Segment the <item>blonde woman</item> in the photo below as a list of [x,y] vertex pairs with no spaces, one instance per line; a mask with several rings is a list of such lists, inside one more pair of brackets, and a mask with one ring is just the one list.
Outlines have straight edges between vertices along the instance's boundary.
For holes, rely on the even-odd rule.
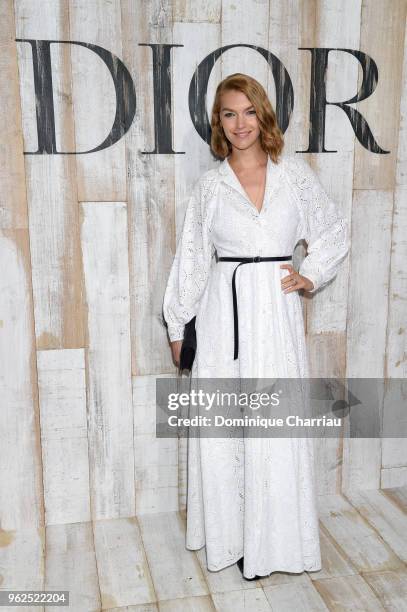
[[[314,293],[334,278],[349,249],[347,224],[309,166],[300,155],[282,155],[283,137],[278,127],[275,113],[262,85],[249,76],[237,72],[223,80],[217,87],[211,118],[211,148],[221,163],[201,176],[192,189],[165,294],[163,308],[174,361],[178,366],[185,324],[196,316],[197,350],[191,374],[193,378],[303,378],[309,375],[299,289]],[[236,562],[245,579],[252,580],[276,571],[296,573],[321,570],[312,438],[232,438],[190,437],[188,441],[187,549],[196,550],[206,546],[207,569],[216,572]],[[307,254],[298,272],[293,268],[291,258],[295,246],[303,238],[308,243]]]

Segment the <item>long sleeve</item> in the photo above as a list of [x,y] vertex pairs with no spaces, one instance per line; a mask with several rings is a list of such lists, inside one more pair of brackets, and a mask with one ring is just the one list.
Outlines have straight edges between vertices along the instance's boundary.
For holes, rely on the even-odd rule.
[[177,245],[175,257],[171,268],[163,301],[163,316],[166,323],[169,337],[171,341],[183,339],[185,325],[196,315],[200,301],[208,281],[214,248],[211,242],[206,211],[207,191],[203,186],[202,179],[197,179],[188,202],[184,219],[183,228]]
[[307,255],[300,266],[299,273],[312,281],[314,286],[310,293],[314,293],[335,277],[350,248],[348,222],[340,214],[336,205],[328,195],[322,186],[317,176],[308,163],[301,159],[297,159],[292,163],[294,188],[300,208],[303,223],[302,236],[307,242]]

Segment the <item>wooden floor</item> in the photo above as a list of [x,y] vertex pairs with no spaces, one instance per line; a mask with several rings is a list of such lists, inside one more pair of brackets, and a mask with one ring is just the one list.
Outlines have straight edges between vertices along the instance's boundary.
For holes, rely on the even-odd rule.
[[[69,610],[89,612],[99,610],[138,612],[205,612],[209,611],[232,612],[294,611],[347,610],[373,611],[388,610],[407,611],[407,486],[379,491],[374,490],[318,497],[323,568],[320,572],[298,575],[278,573],[260,581],[244,581],[235,564],[216,573],[206,570],[205,549],[195,552],[185,550],[185,518],[176,512],[146,514],[131,518],[48,526],[44,533],[32,532],[23,533],[0,531],[0,589],[65,589],[70,591],[70,603]],[[15,609],[39,611],[39,607],[20,607]]]

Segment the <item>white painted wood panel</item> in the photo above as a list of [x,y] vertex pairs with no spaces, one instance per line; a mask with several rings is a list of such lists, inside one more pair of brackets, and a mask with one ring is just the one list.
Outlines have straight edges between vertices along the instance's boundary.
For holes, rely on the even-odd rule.
[[[327,193],[336,204],[341,214],[350,222],[351,216],[353,172],[353,156],[355,137],[353,130],[344,112],[335,106],[327,105],[324,141],[326,151],[337,151],[329,154],[313,154],[305,156],[313,167]],[[311,26],[314,31],[313,44],[302,44],[301,47],[334,47],[359,49],[360,32],[359,19],[361,2],[335,0],[331,2],[322,1],[318,3],[318,9],[313,16],[315,17]],[[307,309],[307,332],[325,335],[329,332],[344,334],[346,327],[347,297],[349,269],[349,256],[343,263],[337,277],[322,290],[316,293],[311,300],[306,299]],[[340,51],[331,51],[328,56],[328,63],[325,78],[327,100],[338,101],[349,99],[357,91],[358,71],[358,62],[350,55]],[[310,51],[303,50],[298,52],[308,56],[307,73],[310,77]],[[339,361],[338,356],[328,356],[327,371],[331,370],[331,360]],[[344,365],[345,353],[340,356],[343,365],[338,375],[343,377],[345,373]],[[323,370],[324,359],[317,360]],[[301,150],[305,150],[310,146],[308,141]],[[302,36],[307,37],[306,33],[302,29]]]
[[345,578],[333,578],[325,580],[319,580],[314,582],[316,588],[325,602],[328,610],[336,611],[345,610],[363,610],[363,612],[378,612],[386,609],[382,605],[369,586],[361,576],[350,576]]
[[[237,44],[245,44],[258,46],[267,49],[269,44],[269,35],[270,3],[266,0],[249,0],[245,2],[237,3],[232,0],[223,0],[222,5],[221,36],[221,46]],[[275,98],[275,90],[269,67],[265,59],[255,50],[243,47],[236,47],[223,53],[221,61],[221,79],[233,73],[239,72],[250,75],[260,81],[267,91],[267,84],[270,83],[270,94]]]
[[[398,139],[395,180],[391,254],[390,287],[388,323],[386,354],[386,376],[405,378],[407,374],[407,352],[406,313],[405,302],[407,298],[407,273],[405,264],[407,255],[407,242],[405,238],[405,229],[407,221],[407,168],[406,164],[407,154],[406,126],[407,104],[407,35],[404,39],[403,62],[403,70],[401,80],[400,114],[398,128]],[[392,473],[388,469],[384,469],[382,473],[382,487],[407,485],[407,445],[405,439],[393,439],[385,438],[383,442],[382,455],[382,468],[389,468],[393,468]],[[384,419],[387,418],[386,401],[384,407]]]
[[177,21],[188,22],[217,23],[220,21],[222,13],[222,0],[173,0],[172,5],[172,20]]
[[132,383],[133,402],[134,412],[134,433],[136,437],[149,434],[153,435],[156,430],[156,377],[154,376],[132,376]]
[[134,445],[136,500],[136,515],[168,511],[175,511],[179,510],[178,495],[178,438],[156,438],[156,379],[169,377],[168,373],[161,376],[144,376],[133,377],[134,441]]
[[381,471],[381,481],[380,488],[385,490],[392,487],[397,487],[406,486],[407,480],[407,466],[400,467],[396,467],[383,469]]
[[[48,526],[46,532],[45,589],[50,590],[68,590],[70,594],[69,608],[78,612],[99,612],[101,604],[100,598],[98,570],[95,553],[92,525],[89,521],[81,523]],[[45,606],[45,612],[51,612],[54,606]]]
[[[70,45],[72,68],[72,94],[75,117],[75,130],[76,152],[88,151],[100,145],[109,134],[114,121],[116,109],[116,95],[112,79],[106,65],[92,50],[76,45]],[[75,156],[77,171],[77,181],[78,197],[80,201],[127,201],[126,184],[126,171],[125,140],[122,138],[113,145],[98,152]],[[69,4],[69,16],[70,40],[90,43],[99,45],[122,60],[121,4],[119,0],[88,0],[84,2],[80,0],[71,0]]]
[[401,559],[405,562],[407,561],[407,515],[381,491],[375,490],[371,491],[350,491],[346,493],[346,497],[350,502],[366,520]]
[[26,230],[0,231],[0,258],[2,269],[0,276],[0,310],[1,314],[0,333],[0,396],[1,400],[0,419],[0,487],[1,495],[0,504],[1,528],[6,531],[31,527],[39,527],[44,524],[44,511],[37,379],[35,356],[34,323],[32,313],[32,290],[29,272],[29,242]]
[[[315,379],[343,377],[343,373],[345,366],[345,341],[344,334],[327,332],[318,334],[308,333],[306,337],[308,357],[311,377]],[[340,434],[337,438],[323,437],[314,439],[315,447],[315,462],[317,495],[340,493],[341,489],[342,475],[342,451],[343,441]]]
[[98,203],[88,202],[81,205],[82,220],[81,235],[87,308],[88,346],[86,350],[89,452],[91,510],[93,519],[133,516],[135,511],[133,420],[131,377],[129,287],[127,226],[127,209],[125,203],[114,202]]
[[160,612],[214,612],[219,609],[214,607],[212,599],[208,596],[202,596],[198,597],[188,597],[180,599],[163,601],[159,603],[160,608]]
[[[288,72],[294,91],[294,103],[289,125],[284,135],[284,152],[292,154],[301,149],[300,140],[306,134],[306,120],[301,120],[307,103],[304,86],[309,87],[308,79],[302,79],[305,74],[302,61],[309,53],[300,51],[301,43],[301,38],[309,32],[308,28],[303,28],[303,12],[305,8],[300,0],[296,0],[290,3],[280,2],[268,2],[268,23],[267,44],[260,45],[270,51],[278,58]],[[270,66],[266,75],[267,91],[275,111],[276,111],[276,86]],[[284,86],[283,79],[279,86]]]
[[160,600],[174,599],[186,597],[208,595],[208,588],[194,552],[185,548],[185,530],[181,519],[178,513],[146,514],[138,517],[147,557],[157,597]]
[[273,611],[280,612],[284,612],[297,609],[301,601],[301,609],[305,612],[320,612],[329,610],[313,584],[304,584],[296,582],[297,583],[283,584],[263,588]]
[[[314,169],[325,189],[345,218],[350,219],[352,192],[354,133],[345,114],[339,108],[327,105],[324,141],[326,151],[337,151],[330,154],[301,154]],[[318,2],[318,9],[315,13],[302,4],[303,19],[301,23],[301,43],[298,47],[332,47],[359,48],[359,20],[360,2],[341,1],[327,2]],[[346,325],[347,287],[349,264],[348,258],[342,266],[335,280],[318,292],[311,299],[305,298],[307,333],[325,334],[329,332],[344,333]],[[341,101],[349,98],[357,89],[358,68],[357,63],[351,56],[339,51],[330,51],[325,79],[327,99]],[[305,151],[310,147],[308,131],[303,128],[309,127],[309,117],[311,65],[311,52],[305,49],[299,49],[300,75],[300,102],[303,120],[299,126],[303,144],[294,150]],[[325,362],[321,359],[317,362],[322,366]],[[329,360],[327,370],[331,369]],[[345,375],[343,369],[339,375]],[[305,100],[309,103],[304,107]]]
[[[352,212],[352,221],[351,270],[349,282],[349,292],[347,338],[347,359],[346,376],[350,378],[383,378],[385,374],[385,360],[386,332],[389,290],[389,261],[393,200],[392,191],[368,190],[355,191]],[[381,438],[344,438],[343,471],[343,488],[378,488],[380,483],[381,451]],[[374,282],[370,281],[374,272]],[[369,290],[365,290],[367,281]]]
[[[36,341],[38,349],[82,347],[84,341],[82,287],[75,161],[72,156],[56,155],[27,155],[25,159],[27,196],[29,215],[31,270],[33,287]],[[50,1],[15,0],[16,38],[44,40],[69,40],[68,5],[66,0]],[[57,146],[57,150],[74,150],[75,146],[71,97],[71,70],[67,45],[52,44],[50,48],[53,83],[53,96]],[[33,152],[38,149],[32,52],[30,43],[18,42],[18,48],[20,92],[22,107],[25,119],[23,123],[27,129],[24,133],[24,150]]]
[[156,601],[156,596],[137,520],[133,517],[128,519],[104,520],[94,522],[94,537],[100,589],[102,609],[130,605],[138,605],[151,603]]
[[255,588],[256,589],[244,590],[240,590],[222,593],[215,593],[212,596],[217,612],[269,612],[273,609],[270,604],[263,589]]
[[[45,528],[41,527],[25,527],[16,529],[6,529],[0,528],[0,588],[10,590],[40,590],[44,588],[45,578],[44,570],[45,560]],[[43,606],[36,606],[37,612],[43,612]]]
[[401,510],[407,514],[407,486],[396,486],[393,488],[384,489],[383,493],[397,505]]
[[157,438],[155,434],[146,434],[139,436],[135,439],[135,467],[136,491],[142,489],[154,489],[160,487],[176,488],[178,484],[178,438]]
[[16,31],[13,0],[5,0],[0,5],[0,44],[1,48],[0,69],[0,103],[2,111],[0,115],[0,132],[2,140],[7,146],[0,146],[0,183],[2,187],[0,191],[0,228],[5,229],[27,228],[28,224],[25,185],[25,174],[23,152],[23,137],[21,127],[22,116],[18,77],[17,44],[14,40]]
[[390,547],[367,521],[362,518],[355,508],[340,495],[318,496],[318,506],[320,519],[326,529],[358,571],[381,571],[402,568],[403,563]]
[[[217,167],[217,163],[212,157],[208,145],[197,132],[191,119],[188,101],[190,83],[199,64],[208,55],[222,45],[220,26],[216,24],[174,23],[173,30],[173,42],[184,46],[174,49],[173,54],[174,123],[174,150],[185,152],[174,157],[175,226],[176,234],[172,236],[174,251],[181,232],[187,203],[191,194],[192,187],[196,180],[207,170]],[[216,86],[221,79],[221,69],[228,53],[227,51],[222,57],[218,59],[212,71],[208,82],[207,99],[207,116],[210,121]],[[206,92],[196,91],[195,95],[198,100]]]
[[45,516],[46,525],[90,521],[88,437],[87,426],[85,359],[84,349],[37,351],[38,380],[41,424],[41,442],[43,469]]
[[380,3],[362,2],[360,16],[360,49],[374,59],[378,69],[378,82],[375,91],[363,104],[361,110],[373,133],[375,139],[381,148],[390,152],[382,155],[371,154],[363,147],[358,146],[355,150],[355,172],[354,188],[365,190],[393,190],[396,171],[397,145],[399,125],[399,117],[407,4],[404,0],[384,0]]
[[322,525],[320,528],[320,539],[321,551],[322,569],[318,572],[310,572],[309,577],[313,580],[323,580],[327,578],[343,577],[353,575],[354,575],[358,572],[346,555],[346,551],[340,549],[336,544],[335,540]]
[[407,594],[407,569],[402,569],[395,571],[368,573],[364,574],[363,577],[381,601],[384,609],[388,610],[401,611],[406,610]]
[[400,87],[401,91],[399,121],[397,141],[397,151],[396,174],[396,187],[407,185],[407,128],[406,122],[407,110],[407,37],[404,35],[403,63]]
[[[405,36],[404,45],[404,57],[401,90],[399,128],[396,167],[392,232],[390,279],[388,325],[386,343],[386,374],[390,377],[407,378],[407,333],[406,326],[407,272],[406,268],[407,246],[405,227],[407,222],[407,172],[406,159],[407,155],[406,134],[407,96],[407,36]],[[405,439],[384,438],[383,442],[382,455],[382,487],[407,485],[407,445]],[[384,411],[384,420],[388,419],[388,410],[385,396]]]
[[[162,302],[172,258],[172,250],[174,219],[174,154],[150,153],[158,146],[154,135],[154,111],[159,115],[167,110],[168,104],[154,98],[153,65],[153,52],[149,44],[169,44],[173,43],[171,14],[172,6],[169,0],[162,2],[157,0],[147,3],[142,0],[121,0],[122,13],[127,17],[122,21],[123,43],[123,59],[131,73],[137,93],[137,112],[132,125],[126,136],[128,219],[129,231],[129,263],[131,302],[132,371],[135,376],[175,371],[162,318]],[[175,50],[170,52],[173,59]]]
[[134,605],[124,607],[116,608],[110,608],[104,612],[159,612],[158,608],[156,604],[141,604],[132,606]]

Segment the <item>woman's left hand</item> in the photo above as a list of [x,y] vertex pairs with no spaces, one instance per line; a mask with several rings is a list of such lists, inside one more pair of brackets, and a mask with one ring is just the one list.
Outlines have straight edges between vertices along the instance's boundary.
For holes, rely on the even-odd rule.
[[296,272],[291,264],[282,264],[279,268],[285,268],[289,270],[290,274],[286,275],[281,281],[281,285],[284,293],[287,293],[301,289],[308,291],[312,290],[314,286],[312,281],[306,277],[301,275],[297,272]]

